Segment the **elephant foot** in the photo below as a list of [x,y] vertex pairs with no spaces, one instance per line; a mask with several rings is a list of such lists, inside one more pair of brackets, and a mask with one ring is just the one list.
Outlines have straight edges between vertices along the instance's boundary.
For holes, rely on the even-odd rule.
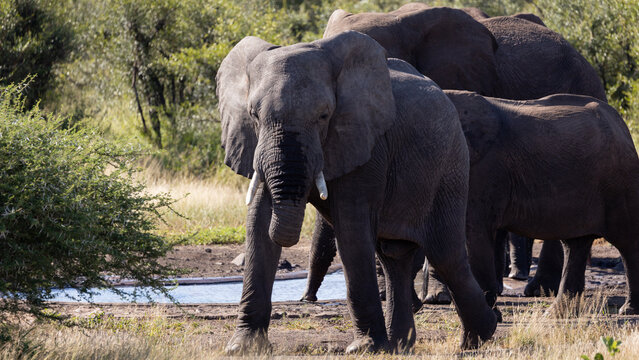
[[526,274],[517,268],[515,266],[514,269],[513,267],[508,275],[508,279],[509,278],[517,280],[527,280],[528,278],[528,274]]
[[272,351],[272,346],[269,341],[265,331],[252,332],[248,331],[236,331],[232,338],[228,343],[225,349],[226,354],[230,356],[234,355],[255,354],[270,354]]
[[433,293],[429,292],[425,299],[422,302],[425,304],[450,304],[452,301],[449,291],[446,289]]
[[532,280],[528,282],[524,289],[524,295],[527,297],[537,297],[541,296],[541,289],[538,281],[534,278]]
[[474,350],[478,348],[479,346],[479,336],[476,334],[472,332],[468,331],[464,331],[462,335],[461,348],[463,350]]
[[314,294],[305,293],[300,300],[300,301],[305,302],[316,302],[317,300],[317,296]]
[[639,314],[639,310],[638,308],[627,301],[619,310],[619,315],[637,315]]
[[358,354],[376,352],[385,349],[387,349],[389,345],[388,342],[382,341],[375,342],[372,337],[368,336],[355,337],[357,338],[346,348],[345,353],[348,354]]
[[479,326],[472,331],[465,328],[462,333],[461,350],[472,350],[476,349],[480,346],[480,342],[484,342],[491,339],[496,330],[498,321],[501,321],[501,312],[495,308],[491,311],[489,310],[483,320],[479,322]]
[[549,280],[545,281],[534,276],[528,283],[524,289],[524,295],[529,297],[552,296],[557,293],[559,285],[555,281]]

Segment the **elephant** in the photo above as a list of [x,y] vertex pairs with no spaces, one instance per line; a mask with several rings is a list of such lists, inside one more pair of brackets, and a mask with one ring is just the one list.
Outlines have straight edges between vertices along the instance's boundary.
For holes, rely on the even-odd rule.
[[621,314],[637,314],[639,310],[639,225],[632,219],[639,208],[639,159],[628,128],[619,114],[605,102],[591,97],[566,94],[556,94],[536,100],[518,101],[485,97],[471,92],[445,90],[457,108],[468,144],[471,161],[467,222],[468,252],[473,273],[483,289],[496,296],[498,285],[490,259],[495,253],[492,245],[497,230],[504,230],[552,243],[561,240],[565,250],[562,276],[553,310],[557,308],[565,296],[570,296],[584,291],[584,273],[589,250],[595,238],[604,237],[620,251],[625,265],[628,287],[628,297],[620,310]]
[[561,312],[562,300],[584,291],[584,273],[589,250],[595,238],[603,237],[618,249],[625,265],[628,288],[628,296],[619,314],[639,314],[639,224],[633,219],[639,208],[639,159],[629,131],[621,116],[610,106],[601,100],[581,95],[557,94],[535,100],[519,101],[485,97],[473,92],[454,90],[444,90],[457,109],[468,145],[470,156],[470,173],[466,231],[468,239],[468,254],[473,274],[484,290],[491,306],[496,300],[498,289],[494,257],[503,256],[503,252],[495,251],[495,241],[498,232],[509,231],[529,237],[542,239],[551,244],[562,243],[564,248],[563,271],[552,311]]
[[[414,253],[423,248],[429,260],[449,285],[462,326],[462,348],[473,348],[491,337],[496,328],[496,314],[487,304],[482,290],[472,275],[465,246],[465,212],[468,190],[468,151],[455,107],[438,86],[401,59],[387,59],[385,50],[369,36],[353,31],[348,31],[324,39],[280,47],[254,37],[243,38],[222,61],[217,76],[217,90],[222,127],[222,144],[225,150],[225,164],[238,174],[251,178],[247,198],[246,264],[236,329],[225,350],[229,354],[269,350],[268,327],[270,319],[272,286],[282,246],[289,247],[298,243],[306,204],[310,202],[338,235],[337,248],[342,259],[347,289],[347,301],[354,327],[354,340],[346,349],[347,353],[384,350],[407,351],[413,346],[416,335],[410,299],[411,284],[410,267]],[[378,294],[375,270],[375,252],[384,264],[388,297],[385,319]],[[407,203],[415,210],[409,214],[402,210]]]
[[[557,93],[568,93],[592,96],[606,102],[605,90],[596,72],[588,62],[560,35],[545,27],[543,21],[533,14],[518,14],[513,16],[489,17],[477,8],[458,9],[442,7],[430,7],[421,3],[409,3],[390,13],[368,13],[352,14],[342,10],[336,10],[329,20],[323,36],[330,36],[348,30],[355,30],[373,37],[387,50],[389,55],[407,61],[423,74],[432,79],[443,89],[470,90],[483,95],[516,100],[534,99]],[[553,254],[540,259],[540,265],[534,279],[526,286],[525,294],[533,295],[543,292],[557,292],[560,280],[562,261],[560,244],[544,242],[542,254]],[[312,301],[319,285],[332,258],[324,260],[311,256],[309,281],[303,299]],[[435,274],[431,272],[429,293],[422,299],[427,303],[450,303],[450,296]],[[513,276],[523,278],[528,269],[520,269],[515,262]],[[527,240],[517,236],[517,240],[528,244],[518,247],[525,248],[532,244],[532,239]],[[503,263],[497,255],[495,268],[500,270]],[[505,240],[506,233],[496,241],[501,245]],[[497,275],[501,287],[501,270]],[[531,252],[519,257],[532,257]],[[331,241],[318,241],[324,244]]]

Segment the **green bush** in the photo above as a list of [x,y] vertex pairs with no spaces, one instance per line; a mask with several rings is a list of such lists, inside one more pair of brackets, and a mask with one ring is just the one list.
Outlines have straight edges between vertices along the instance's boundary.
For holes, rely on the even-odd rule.
[[[151,196],[145,193],[144,186],[133,181],[134,170],[130,164],[140,150],[104,140],[98,134],[82,129],[63,130],[59,119],[44,119],[37,107],[25,112],[21,86],[9,86],[0,90],[0,203],[0,297],[5,298],[0,303],[0,320],[5,310],[37,312],[51,295],[52,288],[72,287],[78,289],[83,299],[91,299],[91,288],[113,288],[107,277],[136,279],[141,286],[150,286],[154,291],[166,293],[159,279],[174,274],[174,269],[159,264],[157,260],[169,250],[163,239],[151,232],[163,211],[170,207],[172,201],[164,194]],[[149,292],[140,290],[137,295],[145,295]]]
[[175,241],[181,245],[204,245],[227,244],[240,244],[244,243],[246,235],[246,230],[244,226],[235,227],[225,226],[218,226],[213,228],[199,230],[190,234],[178,236]]

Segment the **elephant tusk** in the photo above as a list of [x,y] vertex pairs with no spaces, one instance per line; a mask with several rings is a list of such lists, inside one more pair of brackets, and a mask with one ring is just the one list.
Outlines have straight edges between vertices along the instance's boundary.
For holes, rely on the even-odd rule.
[[259,175],[257,171],[255,171],[251,180],[247,193],[245,203],[246,201],[246,205],[249,205],[252,201],[261,182],[260,178],[259,180]]
[[320,198],[323,200],[326,200],[328,196],[327,186],[325,180],[324,176],[322,171],[320,171],[315,180],[315,183],[318,190],[320,194]]

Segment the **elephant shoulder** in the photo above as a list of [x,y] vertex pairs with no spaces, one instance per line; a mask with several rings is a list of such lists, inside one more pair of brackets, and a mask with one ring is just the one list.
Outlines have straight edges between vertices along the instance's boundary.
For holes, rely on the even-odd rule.
[[500,111],[486,98],[474,92],[451,90],[444,90],[444,92],[456,107],[469,150],[470,162],[472,165],[480,161],[487,153],[497,140],[502,124]]

